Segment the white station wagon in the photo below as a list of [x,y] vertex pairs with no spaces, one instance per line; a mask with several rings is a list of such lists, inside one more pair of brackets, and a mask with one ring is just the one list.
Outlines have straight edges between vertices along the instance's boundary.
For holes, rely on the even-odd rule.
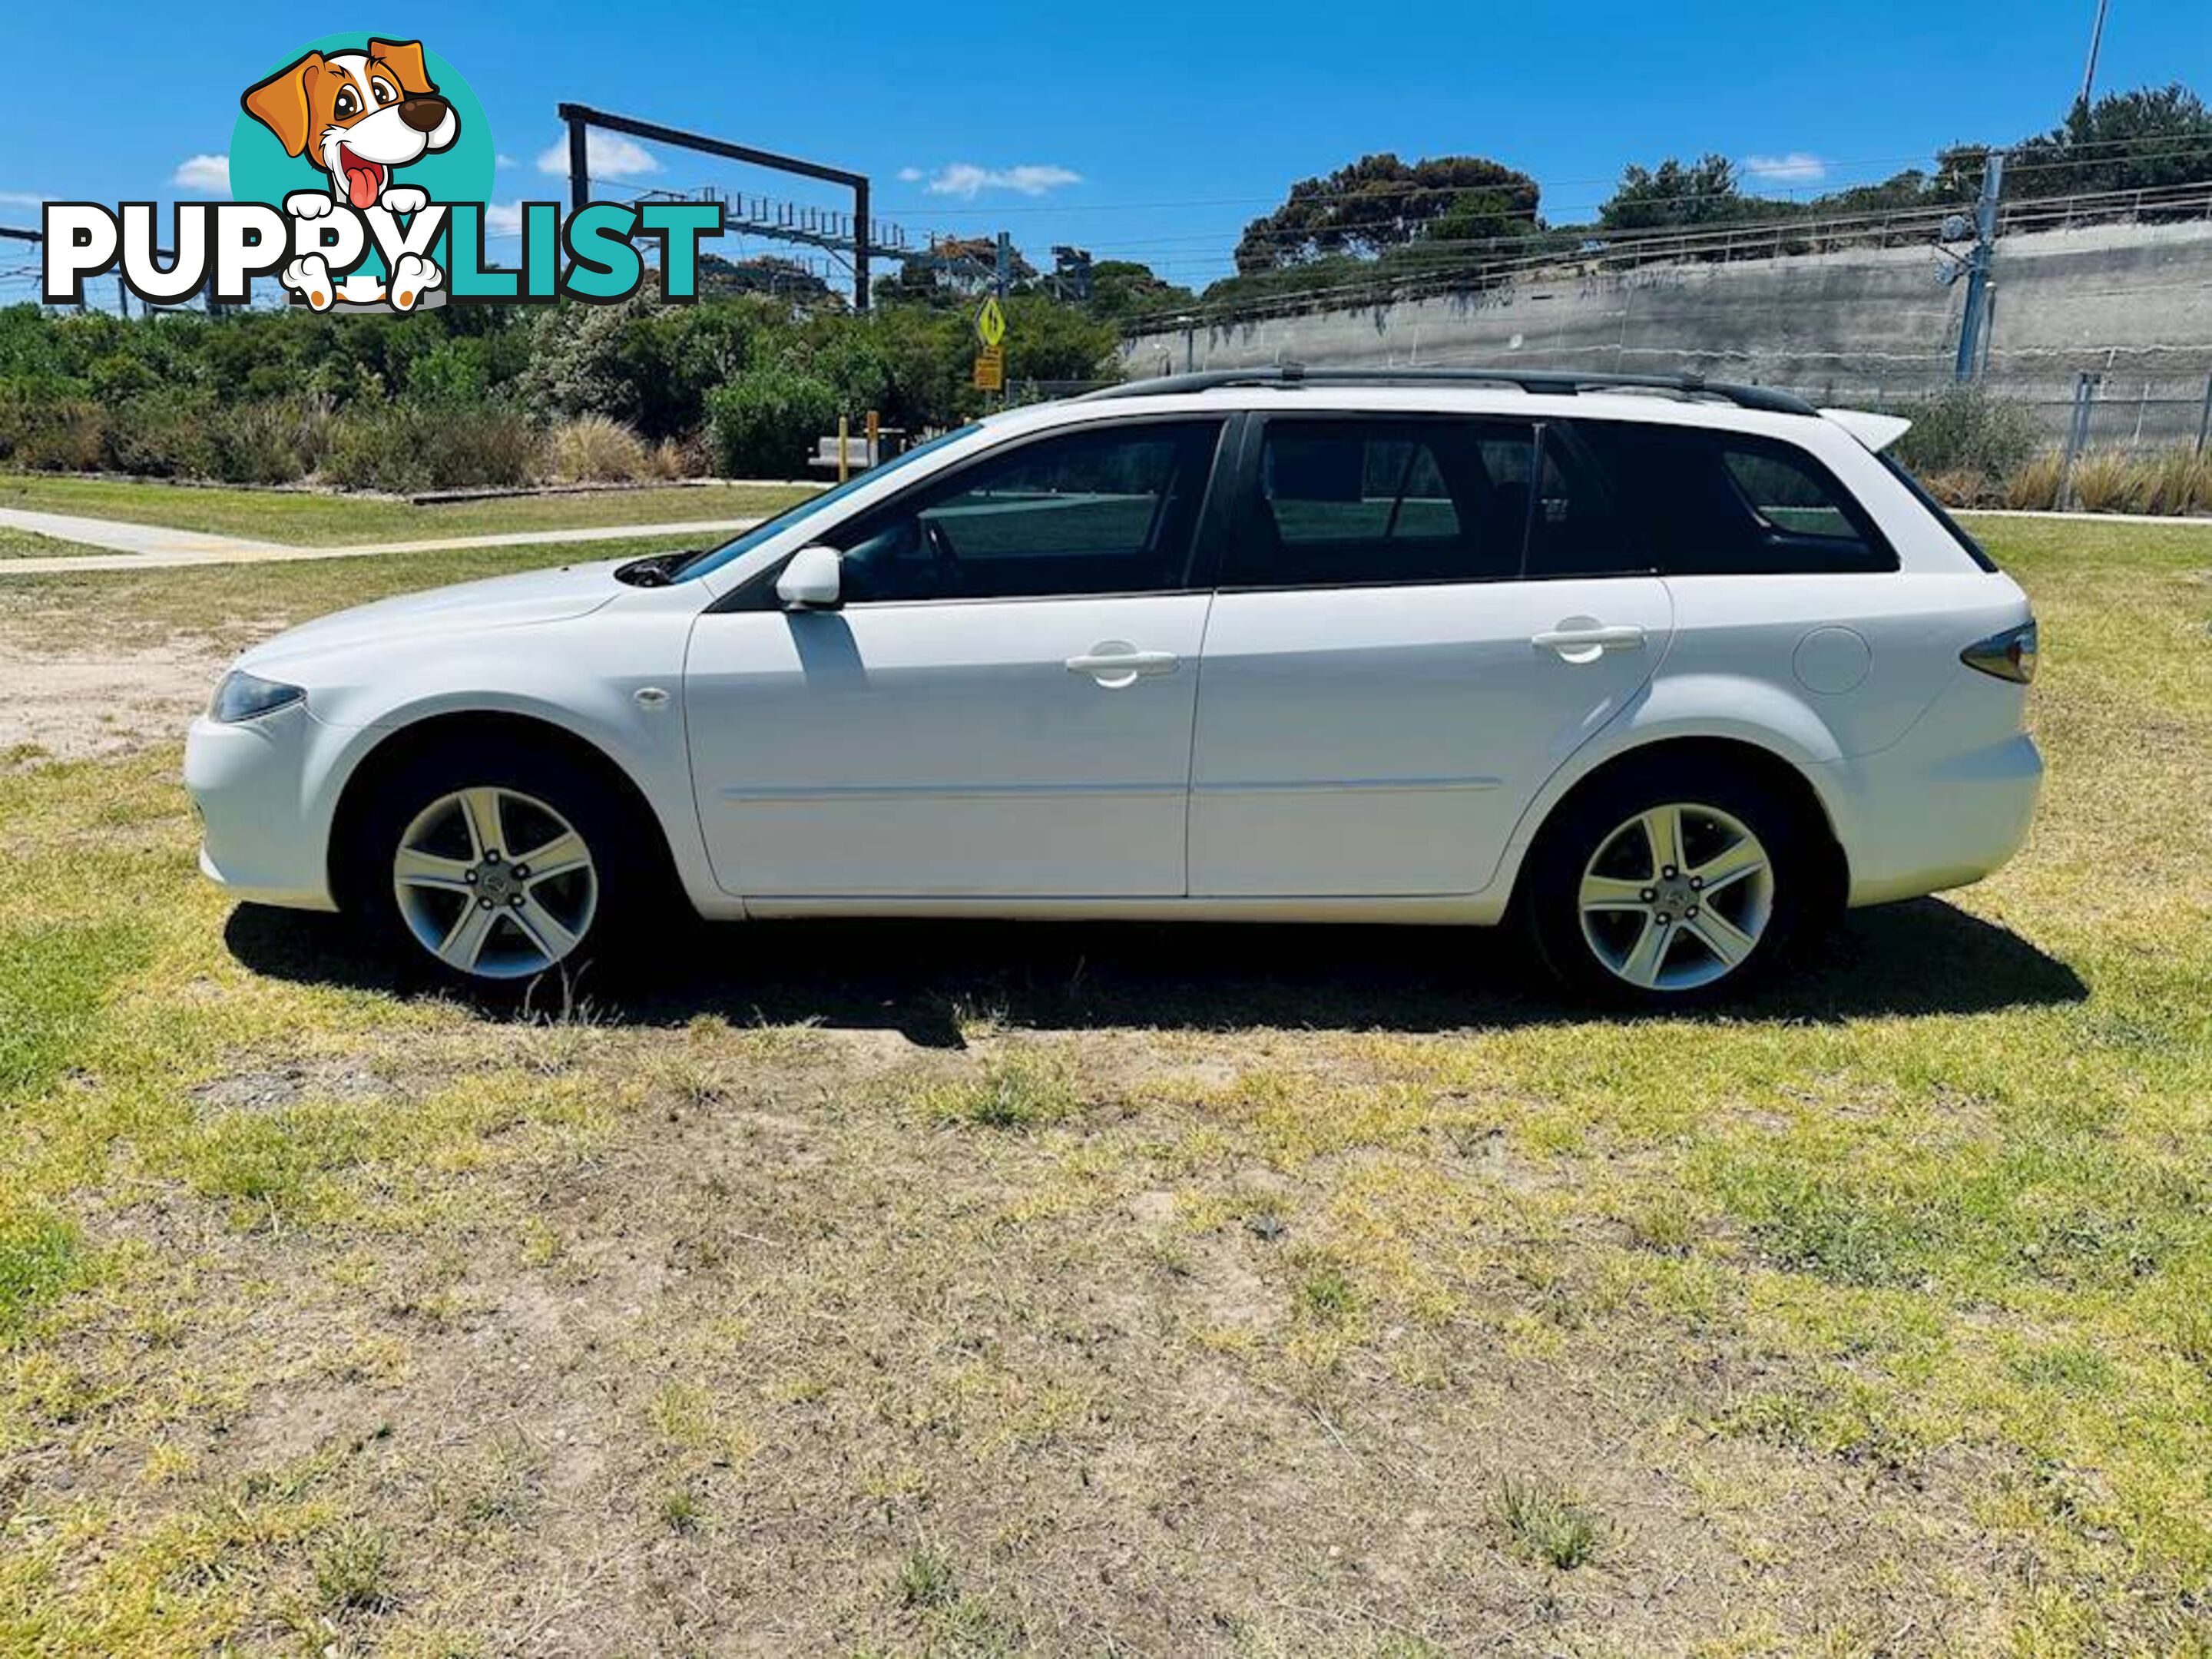
[[716,549],[515,575],[375,604],[298,628],[243,654],[189,738],[185,778],[205,822],[204,872],[246,900],[353,913],[419,965],[467,982],[526,981],[647,932],[671,901],[715,919],[899,915],[1522,924],[1545,963],[1581,992],[1665,1006],[1735,990],[1836,911],[1970,884],[2004,863],[2027,830],[2042,767],[2022,722],[2037,635],[2025,595],[1882,451],[1904,421],[1814,407],[1771,390],[1683,380],[1484,372],[1309,373],[1289,368],[1162,379],[993,417],[930,442]]

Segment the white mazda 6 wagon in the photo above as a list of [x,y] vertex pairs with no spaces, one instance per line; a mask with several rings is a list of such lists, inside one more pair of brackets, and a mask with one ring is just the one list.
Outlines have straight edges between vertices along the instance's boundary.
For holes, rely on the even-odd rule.
[[2037,630],[2023,592],[1882,451],[1906,422],[1703,381],[1471,372],[1341,374],[1282,369],[1167,378],[993,417],[930,442],[715,549],[520,574],[368,605],[291,630],[242,655],[190,734],[185,779],[204,820],[204,871],[243,899],[353,914],[419,966],[470,982],[527,981],[641,936],[672,902],[716,918],[919,915],[1522,924],[1547,967],[1581,992],[1662,1006],[1735,992],[1834,912],[1972,883],[2021,844],[2042,769],[2022,721]]

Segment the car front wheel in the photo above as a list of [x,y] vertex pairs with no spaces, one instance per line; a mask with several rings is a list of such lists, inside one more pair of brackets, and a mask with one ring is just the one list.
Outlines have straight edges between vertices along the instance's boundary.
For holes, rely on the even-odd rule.
[[347,884],[370,927],[416,968],[453,982],[480,988],[523,985],[548,974],[572,975],[609,950],[647,898],[647,884],[633,874],[646,860],[636,828],[611,800],[604,781],[555,754],[480,754],[446,746],[409,760],[385,782],[356,842]]

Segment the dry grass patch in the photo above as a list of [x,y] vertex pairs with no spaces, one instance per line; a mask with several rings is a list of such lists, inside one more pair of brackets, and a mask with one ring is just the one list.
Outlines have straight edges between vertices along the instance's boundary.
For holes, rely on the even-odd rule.
[[[2212,908],[2203,896],[2212,763],[2212,541],[2192,531],[2001,526],[1990,538],[2035,592],[2051,647],[2036,715],[2055,770],[2028,854],[1959,900],[1856,917],[1807,980],[1728,1018],[1601,1021],[1546,1001],[1498,943],[1426,933],[1082,929],[828,927],[672,944],[667,971],[518,1018],[401,994],[331,926],[228,909],[196,877],[173,748],[0,774],[0,1650],[47,1653],[677,1651],[1386,1653],[2190,1653],[2211,1597]],[[269,609],[312,605],[329,573],[264,573]],[[206,597],[137,586],[148,627],[205,612]],[[91,585],[46,595],[58,627],[105,628]]]

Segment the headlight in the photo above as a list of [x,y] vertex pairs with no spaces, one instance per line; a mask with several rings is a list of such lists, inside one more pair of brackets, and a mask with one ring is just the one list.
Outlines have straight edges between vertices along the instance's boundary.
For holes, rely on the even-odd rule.
[[301,686],[269,681],[240,671],[232,671],[219,684],[209,709],[210,718],[219,722],[234,723],[258,718],[302,700],[306,693]]

